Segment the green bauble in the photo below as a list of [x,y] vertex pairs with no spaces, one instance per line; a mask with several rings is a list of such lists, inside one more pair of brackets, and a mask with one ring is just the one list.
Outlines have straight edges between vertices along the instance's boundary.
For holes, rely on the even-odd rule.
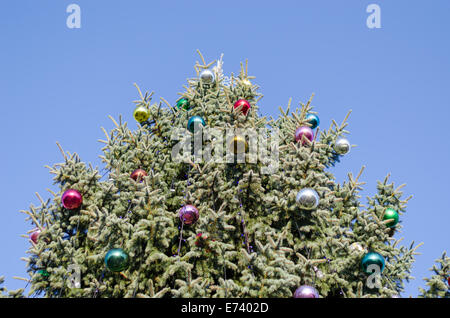
[[129,256],[123,249],[119,248],[115,248],[108,251],[105,257],[105,261],[106,267],[110,270],[114,272],[120,272],[128,268],[129,264]]
[[144,106],[138,106],[134,111],[133,116],[137,122],[138,121],[140,123],[147,121],[150,116],[150,110]]
[[393,228],[398,224],[399,220],[399,215],[397,211],[391,208],[387,208],[383,216],[383,220],[392,220],[391,222],[386,224],[388,227]]
[[40,269],[42,270],[38,270],[37,273],[38,273],[42,276],[44,277],[48,277],[50,275],[46,270]]
[[363,271],[367,274],[372,274],[374,270],[367,268],[371,265],[377,265],[380,273],[383,272],[385,265],[385,261],[383,256],[378,253],[374,252],[373,252],[366,253],[361,262],[361,264]]
[[189,110],[191,108],[190,105],[189,101],[185,98],[182,98],[178,100],[176,104],[177,108],[180,109]]

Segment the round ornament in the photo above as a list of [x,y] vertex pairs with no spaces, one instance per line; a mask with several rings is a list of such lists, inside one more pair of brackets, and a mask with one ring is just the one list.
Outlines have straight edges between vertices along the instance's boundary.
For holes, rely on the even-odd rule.
[[137,169],[133,171],[130,177],[135,181],[140,180],[140,182],[142,182],[144,177],[149,175],[142,169]]
[[240,99],[234,103],[234,109],[241,107],[241,112],[245,115],[247,115],[248,112],[251,107],[250,103],[246,100],[244,99]]
[[238,154],[249,151],[248,150],[248,144],[244,137],[239,135],[235,136],[234,136],[229,146],[230,150],[235,154]]
[[199,116],[193,116],[188,120],[187,129],[192,133],[193,133],[197,130],[200,125],[205,126],[206,124],[203,118]]
[[181,221],[185,224],[190,225],[196,223],[199,217],[199,212],[197,208],[195,206],[191,205],[184,205],[179,211],[179,216]]
[[63,193],[62,198],[62,204],[65,208],[69,210],[73,210],[79,208],[81,205],[83,200],[82,199],[82,195],[76,190],[72,189],[68,189]]
[[303,127],[298,127],[295,132],[295,140],[298,142],[302,141],[302,142],[302,145],[305,145],[307,143],[305,139],[303,142],[302,140],[302,136],[303,136],[311,142],[313,141],[314,135],[314,134],[311,128],[306,126],[301,126]]
[[317,115],[309,113],[306,117],[306,121],[311,125],[310,128],[313,129],[317,128],[319,126],[320,122],[319,117]]
[[356,253],[361,254],[367,251],[362,247],[362,245],[357,242],[355,242],[351,244],[349,248],[350,248],[351,251]]
[[449,287],[450,285],[450,275],[447,280]]
[[189,110],[190,108],[190,103],[186,98],[182,98],[178,100],[176,104],[177,108],[180,109]]
[[349,141],[345,138],[339,138],[336,142],[334,146],[334,150],[335,150],[337,154],[342,155],[347,154],[350,150],[351,146]]
[[361,261],[361,265],[363,270],[366,274],[372,274],[372,271],[368,269],[369,265],[373,264],[378,266],[380,273],[383,272],[385,265],[385,260],[383,256],[378,253],[374,252],[370,252],[366,254],[365,255]]
[[319,203],[319,196],[317,192],[314,189],[310,188],[305,188],[301,190],[300,190],[297,195],[296,197],[296,201],[300,208],[306,210],[311,210],[316,209]]
[[119,248],[115,248],[110,250],[109,250],[105,256],[105,264],[108,269],[114,272],[120,272],[128,268],[129,264],[130,261],[129,256],[123,249]]
[[317,290],[313,287],[308,285],[303,285],[299,287],[298,287],[294,293],[294,298],[319,298],[319,294]]
[[37,244],[37,241],[39,236],[41,232],[40,229],[36,229],[35,231],[31,233],[30,238],[33,243]]
[[139,106],[137,107],[136,107],[133,113],[133,117],[136,118],[134,119],[140,123],[147,121],[150,116],[150,110],[144,106]]
[[200,77],[201,81],[205,84],[211,84],[215,81],[215,77],[213,72],[207,68],[200,73]]
[[385,225],[389,227],[392,228],[393,228],[398,224],[399,220],[399,215],[397,211],[391,208],[387,208],[383,216],[383,220],[393,220]]
[[41,275],[43,277],[48,277],[50,275],[49,272],[43,269],[41,269],[36,272]]

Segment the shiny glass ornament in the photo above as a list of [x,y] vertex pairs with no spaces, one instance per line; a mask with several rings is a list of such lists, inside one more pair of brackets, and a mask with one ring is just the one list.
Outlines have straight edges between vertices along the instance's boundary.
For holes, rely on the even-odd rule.
[[231,152],[233,152],[234,154],[238,154],[249,151],[248,150],[248,144],[247,142],[243,136],[237,135],[238,136],[234,136],[229,146]]
[[383,216],[383,220],[393,220],[385,225],[389,227],[392,228],[393,228],[398,224],[399,220],[399,215],[397,211],[391,208],[387,208]]
[[194,133],[197,128],[200,127],[200,125],[204,126],[206,125],[204,120],[202,117],[198,116],[192,116],[188,121],[187,125],[187,129],[192,133]]
[[314,134],[311,128],[306,126],[301,126],[303,127],[298,127],[295,132],[295,140],[298,142],[302,141],[302,143],[302,145],[304,145],[308,142],[302,140],[302,136],[303,136],[311,142],[313,141],[314,135]]
[[62,203],[65,209],[72,210],[79,208],[81,205],[83,200],[82,199],[82,195],[76,190],[72,189],[68,189],[63,193],[62,198]]
[[136,107],[133,113],[133,116],[137,122],[142,123],[142,122],[146,122],[150,116],[150,110],[144,106],[139,106],[137,107]]
[[31,233],[30,238],[33,243],[37,244],[37,241],[39,236],[41,232],[40,229],[36,229],[35,231]]
[[298,287],[294,293],[294,298],[319,298],[319,294],[317,290],[313,287],[308,285],[303,285],[299,287]]
[[297,195],[296,197],[296,201],[300,208],[306,210],[311,210],[316,209],[319,203],[319,196],[317,192],[314,189],[310,188],[305,188],[301,190],[300,190]]
[[205,84],[211,84],[215,81],[215,77],[214,73],[210,70],[209,69],[205,69],[200,73],[200,77],[201,81]]
[[141,169],[135,169],[130,176],[134,181],[140,180],[141,183],[143,179],[143,178],[148,175],[145,170]]
[[241,112],[245,115],[247,115],[248,112],[251,107],[250,103],[246,100],[244,99],[240,99],[234,103],[234,109],[241,107]]
[[199,212],[197,208],[195,206],[191,205],[184,205],[179,211],[179,217],[181,221],[185,224],[190,225],[196,223],[199,217]]
[[350,151],[351,147],[350,142],[345,138],[341,138],[337,140],[334,146],[334,150],[340,155],[342,155],[346,154]]
[[373,252],[366,253],[361,262],[361,264],[363,271],[367,274],[372,274],[373,271],[368,269],[369,265],[373,264],[378,266],[379,268],[380,273],[383,272],[385,265],[385,260],[383,256],[378,253],[374,252]]
[[48,277],[50,275],[48,271],[41,269],[37,271],[37,273],[44,277]]
[[119,248],[116,248],[109,250],[106,254],[104,259],[106,267],[110,270],[114,272],[120,272],[128,268],[129,264],[130,261],[129,256],[123,249]]
[[349,248],[350,248],[351,251],[356,253],[361,254],[367,251],[361,246],[362,245],[356,242],[355,242],[351,244]]
[[320,122],[319,117],[317,115],[310,113],[306,115],[306,121],[311,125],[310,128],[313,129],[317,128],[319,126]]
[[192,107],[190,107],[190,102],[186,98],[182,98],[178,100],[176,104],[177,108],[180,109],[188,110]]

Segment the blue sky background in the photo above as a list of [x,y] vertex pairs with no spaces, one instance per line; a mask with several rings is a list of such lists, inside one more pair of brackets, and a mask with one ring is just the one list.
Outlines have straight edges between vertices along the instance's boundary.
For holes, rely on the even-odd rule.
[[[63,161],[55,143],[59,141],[65,150],[78,153],[84,161],[100,166],[101,144],[96,141],[104,136],[99,126],[111,129],[112,124],[107,115],[117,118],[119,114],[134,127],[132,113],[137,92],[132,83],[137,82],[142,89],[155,92],[154,102],[162,97],[174,103],[187,77],[195,76],[193,64],[199,59],[195,49],[200,50],[208,61],[224,56],[224,73],[238,72],[241,61],[249,60],[249,71],[265,96],[259,104],[263,115],[278,116],[278,106],[286,107],[290,96],[296,104],[316,94],[313,103],[320,116],[322,128],[328,128],[333,118],[341,122],[348,110],[354,110],[349,120],[350,141],[357,146],[332,171],[339,181],[346,180],[348,171],[356,175],[363,164],[367,167],[361,179],[367,182],[362,198],[375,193],[377,182],[390,172],[396,185],[406,183],[405,196],[413,194],[406,214],[401,217],[403,229],[396,237],[405,237],[404,244],[424,242],[413,268],[414,281],[408,284],[404,296],[417,296],[417,286],[423,286],[422,278],[429,275],[428,269],[449,245],[448,227],[450,222],[448,203],[450,149],[449,145],[450,85],[450,1],[403,1],[324,0],[318,1],[119,1],[32,1],[18,0],[0,2],[0,93],[2,149],[0,159],[0,198],[2,203],[0,229],[0,275],[5,275],[9,289],[24,287],[25,283],[12,279],[14,275],[25,276],[25,263],[20,260],[28,246],[27,240],[19,236],[31,228],[19,210],[39,202],[33,193],[38,192],[45,198],[50,197],[45,188],[53,188],[52,177],[44,166]],[[66,28],[66,7],[73,2],[81,6],[82,29]],[[368,29],[366,8],[371,2],[381,6],[382,29]]]

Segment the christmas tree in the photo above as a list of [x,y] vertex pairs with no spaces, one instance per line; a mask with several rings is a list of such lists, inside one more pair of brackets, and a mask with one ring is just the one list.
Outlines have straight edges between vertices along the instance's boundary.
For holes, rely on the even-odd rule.
[[435,265],[429,270],[435,273],[431,278],[425,278],[426,284],[428,288],[427,290],[420,288],[420,293],[419,297],[428,298],[450,298],[450,292],[449,288],[450,282],[450,258],[446,256],[446,252],[444,252],[441,257],[441,258],[436,260],[436,263],[438,263],[438,266]]
[[359,180],[364,168],[355,176],[349,173],[347,182],[338,184],[330,171],[350,151],[351,145],[346,138],[348,113],[341,124],[333,121],[328,129],[321,129],[319,118],[312,105],[312,98],[291,111],[291,101],[278,119],[260,117],[258,103],[262,97],[245,63],[238,75],[223,76],[221,59],[207,64],[200,53],[201,61],[195,64],[196,76],[189,80],[178,100],[171,104],[164,99],[152,104],[152,94],[139,92],[139,100],[135,101],[134,117],[140,125],[132,131],[124,121],[111,118],[116,127],[105,134],[102,160],[105,168],[100,170],[84,163],[76,153],[65,152],[59,144],[64,161],[49,168],[59,189],[47,201],[38,196],[41,204],[24,211],[33,228],[26,236],[30,241],[27,262],[31,295],[50,297],[395,297],[402,292],[404,281],[411,278],[410,271],[418,245],[402,246],[392,235],[401,228],[399,220],[406,210],[407,198],[402,198],[401,186],[396,188],[386,178],[377,184],[377,193],[368,199],[367,208],[360,203],[358,194],[364,183]]

